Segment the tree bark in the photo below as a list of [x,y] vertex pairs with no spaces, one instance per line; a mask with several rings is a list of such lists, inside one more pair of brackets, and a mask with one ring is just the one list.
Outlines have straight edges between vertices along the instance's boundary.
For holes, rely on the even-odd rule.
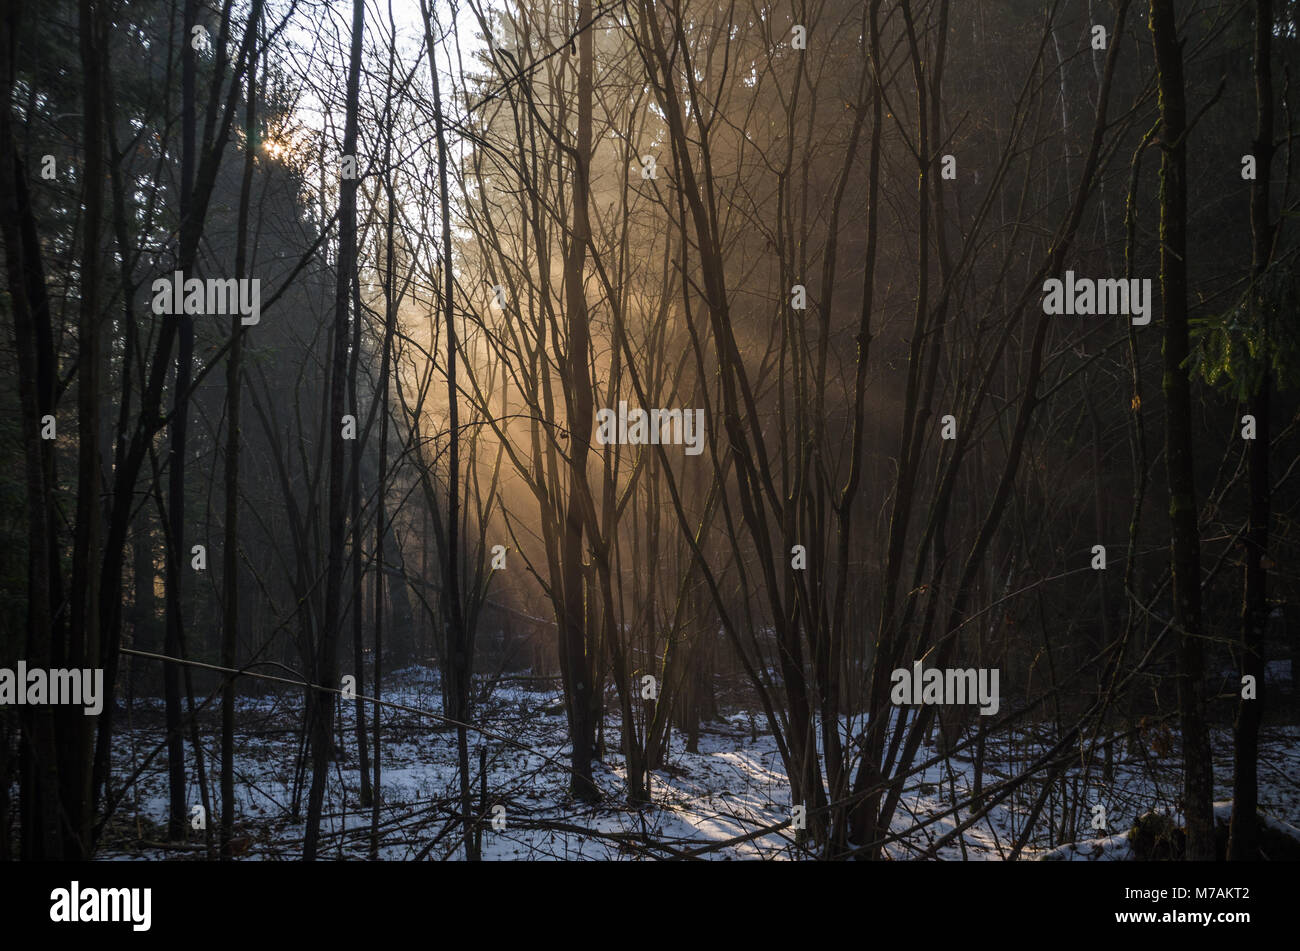
[[[225,516],[223,554],[224,607],[221,651],[223,667],[235,668],[240,601],[239,592],[238,542],[241,366],[243,339],[242,314],[232,316],[232,341],[227,363],[227,446],[225,464]],[[255,31],[250,45],[245,122],[246,141],[236,232],[235,277],[241,279],[246,277],[247,230],[255,151],[258,143],[257,118],[256,20],[250,18],[249,29]],[[222,694],[220,852],[222,860],[230,860],[235,808],[234,783],[234,726],[236,691],[234,675],[227,675]]]
[[[572,793],[581,800],[595,800],[599,795],[592,778],[591,761],[594,752],[598,702],[595,690],[596,653],[589,649],[584,602],[586,579],[583,546],[583,503],[588,491],[586,467],[594,413],[594,397],[590,371],[590,330],[584,278],[587,245],[590,239],[589,205],[592,132],[593,47],[590,29],[578,37],[577,140],[573,154],[572,226],[563,268],[568,342],[566,370],[571,398],[569,409],[570,478],[562,541],[562,561],[564,610],[560,628],[560,658],[569,700],[572,750]],[[592,13],[591,0],[578,0],[578,26],[589,22]]]
[[[79,7],[79,36],[83,77],[84,181],[78,341],[78,467],[72,585],[73,600],[66,663],[69,667],[94,668],[99,652],[99,585],[98,568],[101,539],[100,487],[100,315],[99,299],[104,163],[103,135],[102,66],[105,40],[104,9],[88,0],[81,0]],[[67,706],[60,711],[62,807],[66,817],[65,854],[88,860],[92,847],[92,773],[95,723],[79,707]]]
[[[364,452],[365,436],[360,431],[352,442],[350,475],[351,533],[351,620],[353,639],[353,671],[355,679],[354,718],[354,733],[357,745],[360,777],[359,804],[364,807],[371,805],[371,793],[366,732],[365,702],[362,698],[365,694],[363,634],[363,577],[362,554],[363,527],[361,517],[361,459]],[[354,419],[360,420],[361,415],[358,398],[357,381],[361,349],[361,312],[359,289],[354,266],[351,283],[355,318],[352,327],[352,343],[348,375],[348,403]]]
[[[1266,361],[1259,373],[1257,389],[1248,402],[1248,412],[1255,418],[1256,438],[1248,443],[1249,520],[1245,540],[1244,595],[1242,613],[1242,673],[1254,678],[1256,697],[1240,700],[1234,731],[1234,757],[1233,807],[1229,830],[1228,860],[1233,861],[1258,859],[1258,792],[1257,777],[1258,737],[1265,691],[1264,641],[1268,615],[1266,562],[1271,510],[1269,463],[1270,435],[1270,369]],[[1270,173],[1274,152],[1274,119],[1271,44],[1274,21],[1272,0],[1256,0],[1254,55],[1256,102],[1256,132],[1253,150],[1256,161],[1256,177],[1251,188],[1252,280],[1258,282],[1270,263],[1274,231],[1270,211]],[[1256,319],[1262,321],[1267,312],[1258,289],[1252,285],[1250,300]],[[1270,340],[1273,327],[1264,327],[1265,341]]]
[[1173,0],[1150,0],[1149,26],[1153,41],[1158,81],[1162,139],[1160,257],[1162,301],[1164,320],[1164,391],[1166,398],[1166,459],[1170,502],[1173,617],[1178,634],[1177,663],[1178,697],[1184,757],[1183,807],[1187,838],[1186,858],[1191,861],[1215,859],[1212,795],[1213,782],[1210,744],[1205,714],[1198,509],[1195,495],[1189,374],[1184,365],[1189,351],[1187,288],[1187,242],[1186,109],[1181,40],[1177,36]]
[[[327,689],[307,692],[308,720],[312,759],[312,775],[308,801],[307,827],[304,842],[304,860],[312,862],[316,858],[324,793],[332,747],[334,700],[337,675],[337,647],[340,634],[345,528],[342,420],[344,413],[347,370],[348,306],[356,262],[356,195],[359,183],[355,175],[340,180],[339,249],[336,265],[335,318],[333,327],[328,417],[326,423],[330,433],[328,469],[328,540],[325,615],[311,673],[313,682]],[[363,0],[354,0],[349,70],[346,91],[346,110],[343,155],[357,155],[359,82],[365,12]]]
[[435,114],[443,280],[442,299],[447,340],[446,378],[449,420],[447,527],[444,560],[442,600],[447,652],[444,670],[451,675],[451,683],[446,685],[457,722],[457,744],[464,846],[467,860],[478,859],[473,832],[472,804],[467,733],[464,723],[469,711],[469,690],[472,671],[472,638],[462,611],[459,562],[460,492],[460,466],[459,399],[457,389],[457,337],[454,315],[455,284],[452,255],[446,133],[432,22],[432,8],[422,4]]
[[[179,658],[181,651],[185,572],[188,566],[185,545],[185,474],[188,410],[193,344],[193,321],[190,315],[182,313],[170,317],[179,325],[179,342],[173,393],[173,414],[170,426],[168,507],[169,537],[165,593],[165,630],[164,655]],[[182,161],[180,203],[181,229],[187,233],[194,227],[193,216],[196,134],[195,51],[190,43],[191,31],[197,20],[198,0],[186,0],[181,35],[182,76]],[[181,670],[176,664],[166,663],[163,672],[168,755],[169,805],[168,837],[173,841],[186,837],[185,765],[181,718],[180,682]]]
[[[13,317],[24,450],[24,476],[27,507],[28,563],[26,656],[32,666],[49,666],[58,636],[54,610],[59,596],[58,555],[53,506],[54,462],[52,441],[41,438],[42,418],[55,412],[55,397],[49,304],[26,178],[13,133],[13,58],[21,12],[17,7],[0,18],[0,91],[0,225],[5,241],[7,278]],[[59,771],[54,710],[35,706],[20,711],[20,801],[21,857],[25,860],[56,860],[64,858],[64,841],[61,835]]]

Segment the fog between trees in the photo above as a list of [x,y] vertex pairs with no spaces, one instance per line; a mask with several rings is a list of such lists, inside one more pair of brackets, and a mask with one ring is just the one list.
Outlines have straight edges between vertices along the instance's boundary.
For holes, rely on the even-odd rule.
[[[1293,91],[1300,3],[1148,0],[817,0],[751,6],[688,1],[356,2],[16,2],[0,24],[3,367],[3,670],[103,670],[101,712],[0,681],[0,855],[31,860],[145,854],[492,858],[544,854],[556,837],[633,857],[776,855],[792,858],[1031,858],[1086,839],[1145,857],[1276,859],[1297,847],[1274,827],[1300,815],[1274,776],[1295,771],[1297,305]],[[721,763],[746,774],[749,799],[724,811]]]

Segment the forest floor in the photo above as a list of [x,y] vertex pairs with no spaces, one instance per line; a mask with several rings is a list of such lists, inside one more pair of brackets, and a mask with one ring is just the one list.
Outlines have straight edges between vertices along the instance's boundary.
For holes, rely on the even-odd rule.
[[[589,806],[569,797],[567,727],[558,685],[522,679],[520,684],[499,684],[475,707],[474,722],[495,735],[469,734],[474,809],[480,808],[479,748],[485,748],[487,803],[505,806],[493,828],[491,808],[481,833],[484,859],[625,859],[694,856],[711,859],[793,858],[800,848],[790,827],[769,830],[792,815],[789,788],[778,752],[761,714],[734,708],[701,727],[698,753],[685,752],[685,736],[673,731],[666,769],[653,773],[652,804],[636,810],[626,802],[616,704],[605,724],[605,754],[594,770],[605,801]],[[1117,743],[1112,783],[1103,784],[1100,760],[1069,769],[1048,793],[1021,856],[1095,860],[1132,858],[1126,832],[1140,813],[1153,811],[1176,816],[1181,782],[1177,745],[1165,755]],[[462,858],[456,730],[416,711],[384,707],[382,718],[382,788],[378,856],[388,860]],[[305,823],[291,812],[297,786],[304,816],[309,772],[297,779],[302,692],[287,690],[283,694],[240,698],[237,716],[235,789],[240,805],[235,835],[243,859],[292,860],[301,855]],[[122,796],[102,838],[100,858],[204,858],[204,832],[191,830],[189,844],[164,843],[168,796],[165,752],[155,753],[163,735],[163,701],[138,698],[118,715],[112,783]],[[976,774],[969,747],[910,777],[894,819],[890,858],[915,859],[971,813],[951,803],[968,801]],[[369,855],[372,808],[362,806],[352,704],[344,703],[342,746],[328,783],[321,829],[323,858],[362,859]],[[946,861],[1007,859],[1043,789],[1037,780],[1026,783],[933,855]],[[1264,728],[1259,761],[1260,811],[1291,826],[1300,826],[1300,726]],[[985,787],[1017,775],[1046,748],[1033,735],[1019,730],[987,740],[982,781]],[[384,699],[418,711],[441,712],[437,672],[410,666],[385,678]],[[217,811],[219,713],[216,702],[199,716],[211,812]],[[1232,768],[1230,732],[1214,732],[1216,799],[1229,799]],[[203,802],[189,736],[186,749],[190,806]],[[934,746],[920,748],[917,764],[936,758]]]

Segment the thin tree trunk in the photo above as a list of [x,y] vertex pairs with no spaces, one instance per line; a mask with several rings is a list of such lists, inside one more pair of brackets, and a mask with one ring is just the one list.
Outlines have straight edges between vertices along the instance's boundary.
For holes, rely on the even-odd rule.
[[[571,470],[562,544],[562,561],[564,609],[560,633],[562,668],[567,668],[566,682],[571,709],[572,793],[582,801],[599,798],[591,773],[591,759],[594,752],[598,698],[595,691],[596,652],[589,649],[586,625],[582,503],[587,490],[586,465],[594,412],[594,397],[589,365],[590,337],[584,279],[585,261],[590,232],[588,217],[590,159],[592,142],[593,49],[590,30],[584,30],[578,40],[577,141],[573,154],[573,222],[564,264],[564,278],[568,344],[566,373],[572,398],[569,410]],[[578,24],[591,20],[591,0],[578,0]]]
[[[228,428],[225,467],[225,534],[223,548],[224,609],[222,639],[222,666],[235,668],[239,615],[238,512],[241,364],[243,340],[242,315],[236,314],[232,319],[232,341],[227,363]],[[256,38],[255,32],[249,54],[250,59],[245,122],[246,141],[236,234],[235,274],[240,280],[246,277],[247,230],[255,151],[257,144],[256,105],[257,101]],[[228,675],[223,686],[221,749],[221,804],[220,847],[222,860],[229,860],[235,810],[233,753],[236,688],[234,675]],[[259,25],[250,19],[249,29],[256,31]]]
[[[17,9],[0,19],[0,149],[0,226],[5,240],[7,284],[12,309],[22,421],[28,530],[27,634],[26,655],[32,666],[49,666],[57,635],[53,606],[59,587],[52,493],[54,464],[52,440],[41,439],[42,419],[54,412],[54,385],[49,326],[49,306],[24,169],[15,144],[11,111],[14,69],[11,55],[16,46],[13,34],[21,22]],[[21,857],[25,860],[57,860],[64,857],[60,823],[59,780],[54,709],[32,705],[20,711],[20,803]]]
[[[1235,729],[1234,792],[1227,859],[1233,861],[1258,859],[1258,798],[1257,775],[1258,739],[1264,692],[1264,638],[1268,615],[1266,563],[1271,505],[1269,466],[1270,432],[1270,382],[1267,364],[1259,376],[1258,388],[1247,404],[1256,426],[1255,439],[1248,444],[1249,520],[1245,541],[1245,573],[1242,619],[1242,673],[1254,678],[1256,697],[1240,700]],[[1270,214],[1270,171],[1274,152],[1273,88],[1270,57],[1274,16],[1272,0],[1256,0],[1254,60],[1257,116],[1255,143],[1256,177],[1252,185],[1251,206],[1252,232],[1252,279],[1258,281],[1270,263],[1274,230]],[[1266,311],[1257,288],[1251,287],[1251,301],[1257,320],[1263,320]],[[1263,334],[1268,341],[1274,329],[1266,326]]]
[[[79,38],[83,76],[84,181],[77,368],[78,406],[78,462],[76,516],[73,557],[71,621],[65,663],[70,667],[94,667],[99,653],[99,583],[98,568],[101,537],[99,440],[100,436],[99,380],[101,367],[99,296],[104,165],[102,115],[103,11],[87,0],[81,0],[79,7]],[[85,859],[91,855],[93,741],[95,722],[75,706],[60,710],[62,808],[65,814],[65,854]]]
[[[390,172],[384,181],[387,197],[385,299],[385,328],[379,377],[380,431],[378,450],[378,465],[374,591],[374,675],[373,694],[377,701],[382,698],[382,663],[385,561],[384,556],[387,528],[384,493],[387,480],[387,447],[389,412],[389,379],[393,338],[396,326],[395,271],[393,260],[396,204]],[[381,788],[381,707],[376,706],[373,725],[373,769],[370,859],[378,859]],[[388,136],[386,140],[384,168],[390,168],[392,139]]]
[[1184,756],[1183,808],[1186,822],[1187,860],[1211,860],[1215,857],[1211,750],[1205,717],[1198,514],[1194,485],[1194,457],[1192,445],[1190,378],[1184,365],[1189,351],[1187,291],[1186,178],[1186,110],[1181,43],[1178,38],[1172,0],[1151,0],[1149,21],[1157,67],[1162,132],[1161,203],[1161,276],[1164,329],[1164,390],[1166,397],[1166,456],[1170,498],[1172,591],[1174,620],[1179,638],[1177,654],[1179,706]]
[[448,513],[442,596],[448,655],[443,669],[451,674],[451,683],[447,685],[457,724],[457,743],[464,845],[467,860],[477,860],[473,826],[467,733],[464,723],[468,713],[470,680],[472,669],[471,642],[462,611],[458,562],[460,510],[459,493],[459,427],[457,381],[457,338],[454,316],[454,277],[452,254],[446,137],[431,10],[422,3],[435,115],[435,132],[438,145],[438,165],[442,263],[444,284],[442,293],[447,344],[447,362],[446,377],[449,414]]
[[[170,427],[168,507],[171,545],[167,550],[166,596],[165,601],[166,627],[164,653],[169,657],[179,657],[181,652],[184,576],[188,566],[184,540],[185,518],[185,474],[188,410],[193,344],[193,319],[183,312],[168,318],[179,322],[179,343],[173,393],[173,415]],[[187,232],[192,228],[196,125],[195,52],[190,41],[191,31],[197,20],[198,0],[186,0],[181,35],[182,74],[182,160],[180,206],[181,228]],[[181,719],[180,670],[176,664],[166,663],[163,672],[168,755],[169,799],[168,837],[174,841],[186,837],[185,764]]]
[[[308,799],[307,827],[304,839],[304,861],[314,861],[317,853],[323,800],[332,745],[334,694],[326,691],[336,686],[337,646],[340,634],[345,528],[342,418],[344,414],[347,369],[348,305],[356,259],[356,197],[358,182],[355,176],[342,178],[340,183],[339,250],[336,266],[335,319],[333,328],[328,417],[326,423],[330,433],[328,472],[328,546],[326,580],[325,618],[311,671],[313,682],[328,689],[308,692],[308,718],[312,760],[312,776]],[[364,0],[354,0],[350,58],[346,92],[346,112],[343,155],[355,157],[358,135],[358,106],[360,66],[364,28]]]
[[[362,433],[358,433],[351,450],[350,498],[352,518],[351,544],[352,580],[351,613],[353,641],[353,662],[356,695],[354,699],[355,735],[358,751],[360,778],[359,802],[362,807],[371,805],[370,769],[367,748],[364,691],[363,606],[363,582],[362,551],[363,529],[361,517],[361,460],[364,450],[364,440]],[[361,416],[357,392],[357,375],[360,361],[361,343],[361,310],[359,296],[359,285],[355,278],[355,266],[351,280],[355,318],[353,324],[352,349],[348,374],[348,399],[351,415],[358,420]]]

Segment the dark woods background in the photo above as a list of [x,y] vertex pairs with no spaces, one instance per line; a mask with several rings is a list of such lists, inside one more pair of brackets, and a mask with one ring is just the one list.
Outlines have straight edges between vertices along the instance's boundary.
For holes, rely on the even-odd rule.
[[[508,678],[559,678],[569,791],[578,803],[604,796],[592,760],[620,762],[619,801],[651,801],[675,734],[697,750],[702,726],[726,708],[752,711],[808,820],[792,853],[879,858],[913,819],[899,802],[929,752],[973,760],[976,780],[945,828],[911,853],[931,857],[986,808],[1027,793],[1026,820],[1010,857],[1070,840],[1089,823],[1087,784],[1139,750],[1177,757],[1187,858],[1258,858],[1257,774],[1274,770],[1260,732],[1295,724],[1297,373],[1297,2],[806,0],[769,5],[647,0],[440,4],[6,2],[0,29],[0,225],[3,229],[0,666],[103,667],[112,691],[99,718],[72,707],[0,708],[0,856],[87,858],[103,846],[137,777],[112,756],[140,716],[170,794],[166,837],[226,858],[241,851],[233,784],[241,699],[298,690],[293,821],[302,823],[301,856],[314,859],[337,755],[358,757],[358,803],[374,812],[369,855],[378,854],[385,735],[370,703],[130,652],[237,669],[384,697],[385,676],[418,664],[437,667],[442,717],[456,735],[457,789],[441,806],[467,858],[479,857],[483,816],[471,746],[490,690]],[[889,672],[924,656],[927,666],[1000,668],[1001,711],[990,719],[965,706],[893,708]],[[1069,270],[1084,278],[1151,278],[1153,320],[1043,315],[1043,281]],[[154,315],[151,283],[174,273],[261,280],[261,318]],[[598,443],[595,412],[628,406],[705,409],[705,450]],[[989,744],[1034,741],[1010,775],[983,771]],[[1215,834],[1214,798],[1236,800],[1228,844]],[[197,835],[188,817],[198,801],[212,821]]]

